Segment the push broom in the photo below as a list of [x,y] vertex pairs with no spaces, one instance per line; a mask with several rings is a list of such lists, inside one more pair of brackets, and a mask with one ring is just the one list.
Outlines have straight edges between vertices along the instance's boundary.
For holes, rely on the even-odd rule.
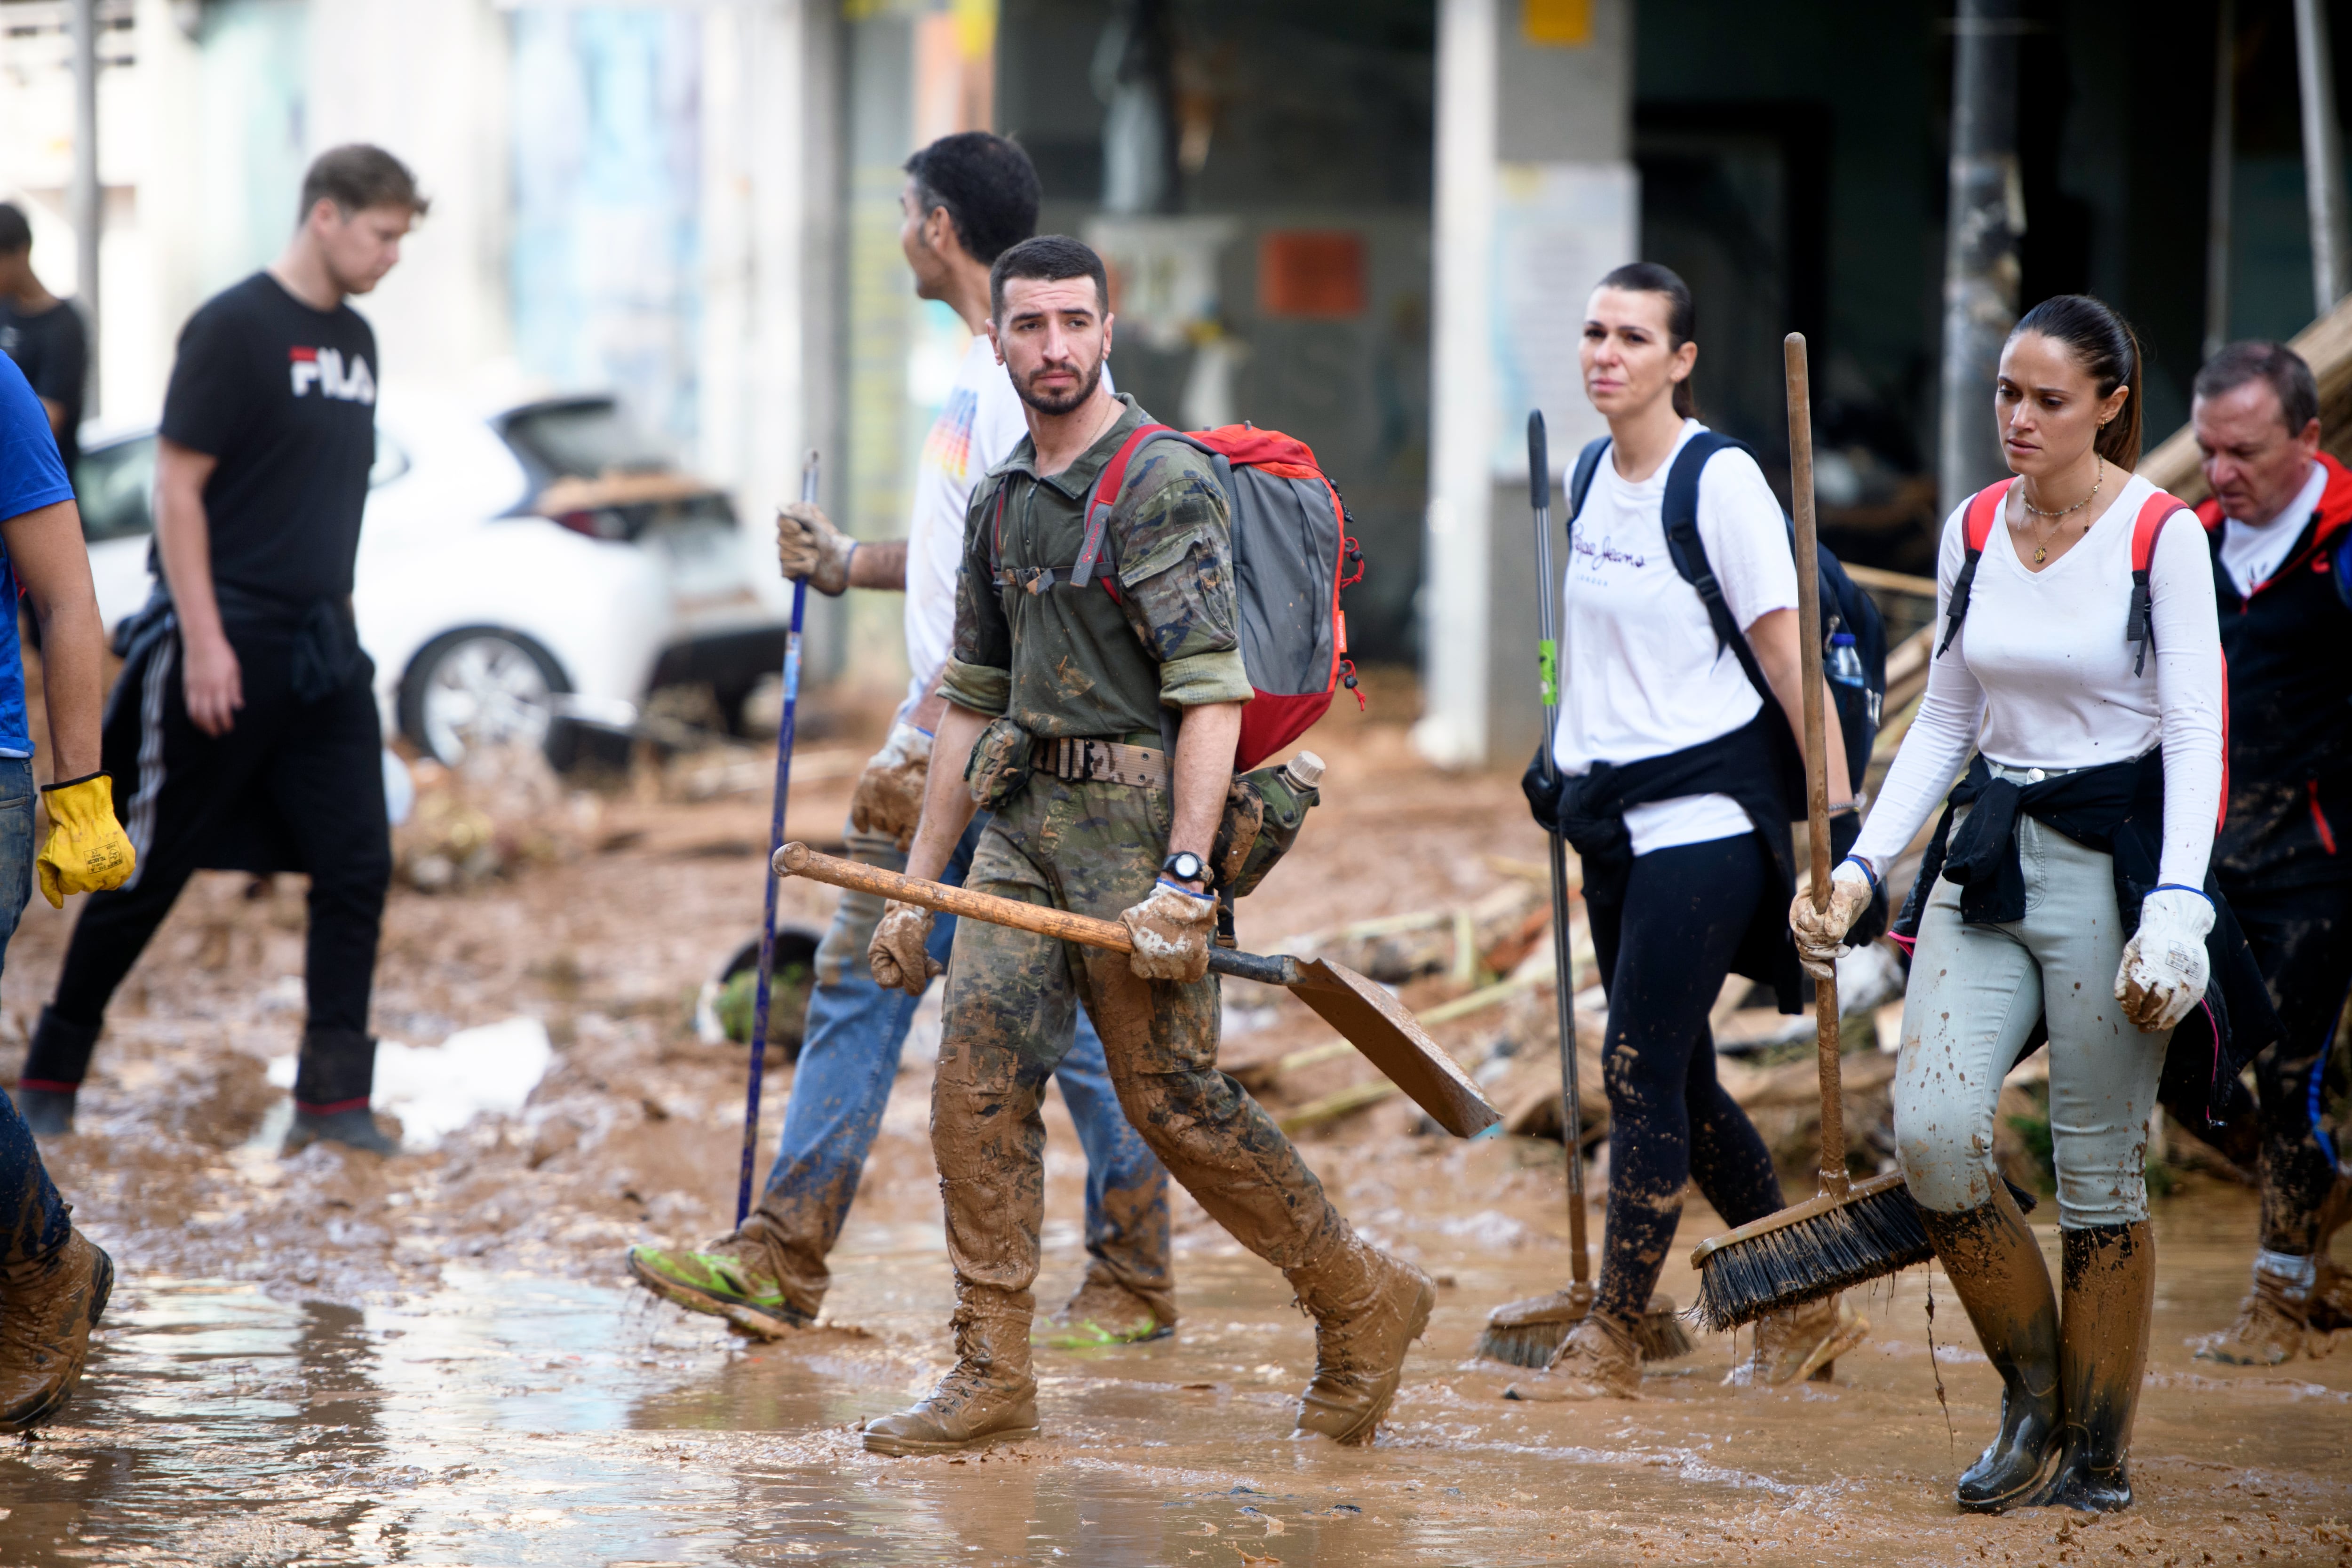
[[[1701,1283],[1693,1316],[1706,1329],[1723,1331],[1750,1322],[1766,1314],[1813,1301],[1929,1258],[1933,1250],[1900,1171],[1854,1184],[1849,1177],[1843,1120],[1838,994],[1834,973],[1817,978],[1815,1009],[1821,1108],[1819,1191],[1814,1197],[1701,1244],[1692,1255]],[[1831,878],[1822,653],[1806,344],[1801,333],[1790,333],[1784,343],[1790,437],[1805,752],[1809,787],[1810,895],[1817,910],[1827,909]]]
[[[742,1226],[751,1207],[756,1162],[764,1062],[773,978],[778,884],[773,875],[766,879],[762,926],[758,953],[754,1010],[751,1037],[746,1111],[739,1177],[737,1227]],[[807,585],[804,578],[793,580],[784,660],[776,777],[772,813],[771,858],[782,847],[802,661],[802,639]],[[801,500],[813,504],[818,499],[819,455],[812,449],[804,462]]]
[[[1557,826],[1549,833],[1549,858],[1559,1047],[1572,1283],[1563,1290],[1505,1304],[1492,1311],[1475,1354],[1526,1368],[1547,1367],[1591,1310],[1596,1292],[1590,1279],[1577,1050],[1573,1019],[1573,973],[1564,838]],[[1556,790],[1558,781],[1552,744],[1559,713],[1558,652],[1550,534],[1550,484],[1545,422],[1539,410],[1530,413],[1528,426],[1530,501],[1534,518],[1539,633],[1538,667],[1545,721],[1539,753],[1546,787]],[[1643,1361],[1671,1359],[1689,1352],[1694,1347],[1669,1299],[1657,1295],[1633,1327]]]

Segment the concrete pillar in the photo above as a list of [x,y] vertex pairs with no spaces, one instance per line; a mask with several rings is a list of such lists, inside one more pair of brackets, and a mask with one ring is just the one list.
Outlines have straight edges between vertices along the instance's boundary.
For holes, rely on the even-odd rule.
[[1940,396],[1939,505],[1944,513],[2005,471],[1994,426],[1991,392],[2000,350],[2018,315],[2020,279],[2019,243],[2026,223],[2017,149],[2017,57],[2020,23],[2018,0],[1960,0],[1955,25],[1955,80],[1951,127]]
[[99,159],[99,106],[96,0],[70,0],[69,35],[74,82],[73,163],[68,203],[76,240],[76,297],[91,340],[85,402],[93,412],[100,406],[101,321],[100,315],[100,243],[103,216],[103,196]]
[[1441,765],[1468,767],[1511,762],[1531,750],[1542,726],[1534,673],[1537,602],[1526,488],[1525,423],[1530,408],[1541,408],[1551,426],[1555,470],[1601,426],[1582,396],[1576,352],[1585,301],[1601,275],[1637,255],[1638,192],[1631,163],[1632,26],[1629,0],[1441,0],[1439,10],[1432,328],[1432,455],[1422,616],[1424,710],[1415,744]]
[[2305,171],[2309,215],[2315,317],[2326,315],[2352,288],[2352,232],[2348,232],[2342,145],[2336,108],[2326,7],[2318,0],[2294,0]]

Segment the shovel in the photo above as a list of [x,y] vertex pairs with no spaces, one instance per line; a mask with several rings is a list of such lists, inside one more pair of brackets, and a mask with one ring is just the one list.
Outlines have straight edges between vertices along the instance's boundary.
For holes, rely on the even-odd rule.
[[[1473,1081],[1387,991],[1356,972],[1327,960],[1303,961],[1289,955],[1261,956],[1212,946],[1209,965],[1212,973],[1290,989],[1450,1133],[1468,1139],[1502,1119]],[[776,850],[772,866],[778,877],[799,876],[846,889],[862,891],[940,912],[978,920],[1113,952],[1131,952],[1130,934],[1122,923],[940,885],[817,852],[796,841]]]

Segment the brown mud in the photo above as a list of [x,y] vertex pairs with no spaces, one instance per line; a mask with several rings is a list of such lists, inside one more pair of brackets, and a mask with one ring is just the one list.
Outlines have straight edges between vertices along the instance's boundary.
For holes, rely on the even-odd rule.
[[[946,1364],[951,1294],[927,1133],[929,1072],[912,1049],[834,1267],[826,1329],[757,1345],[626,1286],[619,1255],[634,1240],[699,1241],[731,1218],[744,1066],[740,1048],[700,1044],[688,1021],[695,990],[756,924],[767,805],[756,793],[688,804],[646,790],[567,820],[573,846],[448,896],[394,893],[376,1005],[381,1033],[417,1046],[521,1015],[547,1024],[556,1061],[520,1117],[482,1119],[429,1152],[386,1162],[318,1147],[285,1163],[257,1141],[274,1103],[264,1063],[292,1049],[300,1026],[300,896],[292,878],[251,899],[243,878],[200,878],[124,990],[82,1100],[79,1132],[46,1151],[79,1222],[116,1256],[122,1279],[66,1424],[0,1451],[0,1563],[931,1562],[1254,1564],[1821,1563],[2256,1564],[2352,1562],[2352,1349],[2263,1370],[2193,1362],[2183,1342],[2227,1322],[2245,1285],[2257,1215],[2252,1194],[2195,1177],[2157,1205],[2158,1301],[2126,1516],[1956,1517],[1949,1487],[1997,1424],[1999,1385],[1947,1283],[1926,1269],[1857,1300],[1874,1331],[1827,1383],[1765,1392],[1720,1387],[1736,1347],[1722,1336],[1652,1372],[1640,1402],[1565,1406],[1503,1403],[1507,1369],[1465,1365],[1488,1309],[1567,1278],[1559,1144],[1504,1136],[1467,1144],[1417,1132],[1418,1111],[1395,1099],[1304,1134],[1306,1157],[1358,1226],[1440,1277],[1439,1306],[1378,1444],[1358,1451],[1287,1437],[1313,1338],[1282,1279],[1176,1196],[1178,1335],[1145,1347],[1037,1353],[1043,1436],[982,1460],[883,1460],[862,1453],[850,1428],[919,1394]],[[1402,727],[1346,713],[1309,739],[1332,770],[1296,854],[1242,910],[1243,945],[1486,895],[1542,852],[1511,776],[1443,777],[1412,760]],[[1078,1283],[1082,1161],[1057,1098],[1049,1101],[1043,1311]],[[69,925],[37,900],[8,953],[0,1078],[11,1077]],[[1323,1045],[1332,1034],[1289,999],[1234,984],[1225,997],[1233,1056]],[[856,756],[794,795],[793,831],[836,840]],[[1276,1112],[1370,1078],[1343,1056],[1291,1072],[1266,1093]],[[1498,1007],[1438,1031],[1470,1059],[1549,1009]],[[1716,1226],[1694,1197],[1660,1288],[1688,1304],[1687,1247]],[[787,916],[820,927],[832,895],[787,884]],[[790,1073],[770,1073],[763,1169]],[[2057,1244],[2046,1205],[2033,1230],[2055,1274]],[[1433,979],[1405,988],[1416,1006],[1453,994]]]

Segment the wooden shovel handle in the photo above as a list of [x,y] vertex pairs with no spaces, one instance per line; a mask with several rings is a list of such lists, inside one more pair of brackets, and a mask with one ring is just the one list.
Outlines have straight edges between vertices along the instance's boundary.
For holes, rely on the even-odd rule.
[[779,876],[801,876],[844,889],[863,891],[936,910],[1119,952],[1132,952],[1131,934],[1124,925],[1064,910],[945,886],[816,851],[799,842],[785,843],[775,854],[772,869]]
[[[1791,332],[1783,340],[1791,467],[1791,498],[1799,598],[1799,630],[1805,758],[1807,766],[1811,896],[1817,911],[1828,908],[1831,878],[1822,647],[1807,350],[1802,333]],[[1834,977],[1816,980],[1817,1052],[1822,1099],[1820,1176],[1822,1190],[1843,1199],[1849,1188],[1843,1114],[1838,996]]]

